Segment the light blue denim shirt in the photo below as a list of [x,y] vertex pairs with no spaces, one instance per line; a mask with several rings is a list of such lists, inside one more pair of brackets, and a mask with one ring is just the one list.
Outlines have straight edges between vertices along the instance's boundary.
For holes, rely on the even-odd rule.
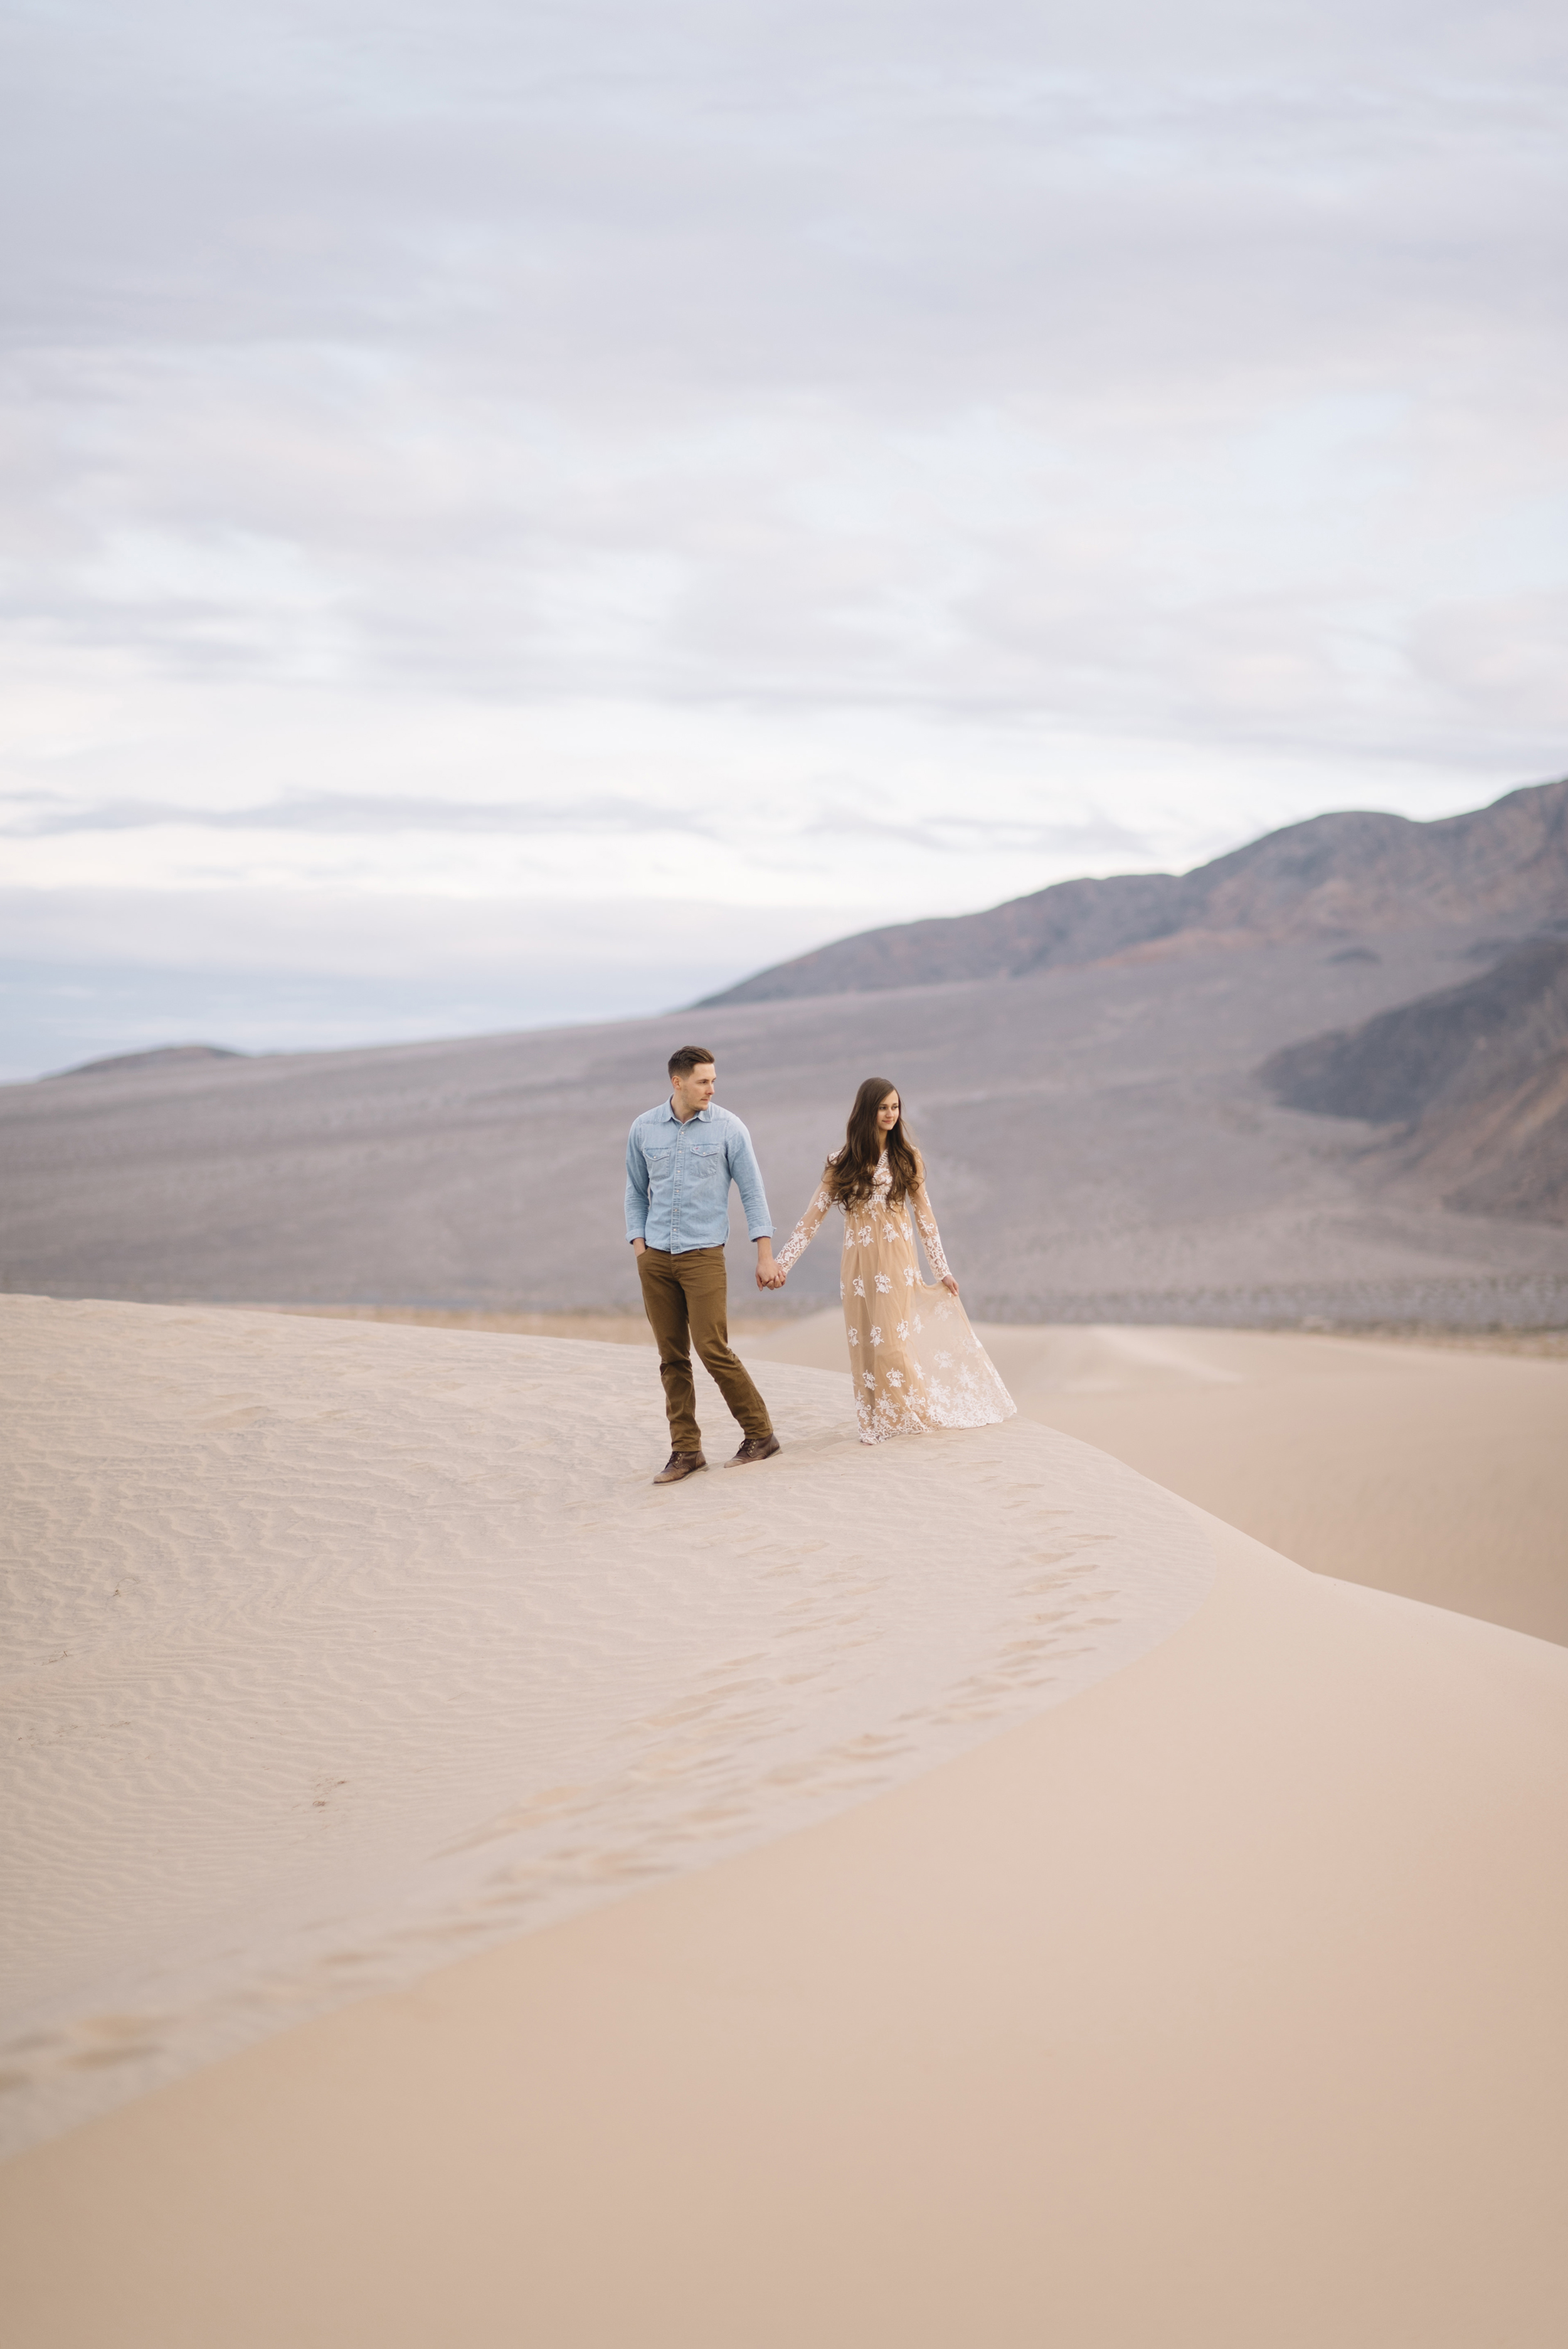
[[683,1124],[667,1102],[636,1118],[629,1132],[626,1157],[627,1180],[625,1200],[627,1240],[642,1237],[648,1247],[677,1254],[725,1244],[728,1231],[728,1195],[731,1180],[738,1185],[752,1240],[773,1232],[758,1166],[747,1126],[736,1116],[713,1102]]

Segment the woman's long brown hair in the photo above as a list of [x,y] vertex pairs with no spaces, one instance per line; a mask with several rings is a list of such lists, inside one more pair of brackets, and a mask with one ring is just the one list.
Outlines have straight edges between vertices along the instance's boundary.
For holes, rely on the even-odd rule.
[[[877,1125],[877,1113],[883,1101],[899,1089],[889,1080],[872,1076],[860,1084],[850,1115],[843,1149],[826,1164],[823,1181],[831,1199],[846,1207],[869,1200],[883,1143]],[[921,1164],[914,1144],[903,1123],[902,1115],[885,1139],[892,1183],[889,1204],[899,1206],[922,1182]]]

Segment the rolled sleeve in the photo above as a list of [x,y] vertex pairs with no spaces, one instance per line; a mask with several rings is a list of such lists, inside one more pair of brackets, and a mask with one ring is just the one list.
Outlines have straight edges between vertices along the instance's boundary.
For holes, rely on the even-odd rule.
[[640,1238],[645,1241],[649,1207],[649,1181],[647,1164],[640,1142],[637,1124],[634,1123],[628,1137],[626,1158],[625,1220],[627,1244]]
[[729,1173],[737,1186],[747,1218],[748,1237],[753,1240],[772,1235],[774,1227],[770,1217],[760,1172],[748,1132],[738,1120],[735,1131],[729,1138],[727,1159]]

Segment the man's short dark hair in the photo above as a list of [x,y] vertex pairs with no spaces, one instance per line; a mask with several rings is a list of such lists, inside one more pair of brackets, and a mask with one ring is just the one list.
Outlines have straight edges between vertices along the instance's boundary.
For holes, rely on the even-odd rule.
[[700,1066],[714,1064],[715,1054],[707,1048],[686,1044],[673,1053],[667,1064],[667,1072],[672,1080],[678,1075],[685,1075]]

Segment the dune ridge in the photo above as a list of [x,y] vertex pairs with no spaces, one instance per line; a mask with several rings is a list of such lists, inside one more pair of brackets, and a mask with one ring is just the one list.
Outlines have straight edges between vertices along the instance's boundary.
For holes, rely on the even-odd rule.
[[1560,1858],[1568,1829],[1568,1654],[1536,1640],[1303,1572],[1215,1522],[1198,1519],[1218,1570],[1208,1599],[1172,1636],[1068,1703],[818,1824],[303,2025],[35,2150],[0,2169],[0,2246],[23,2349],[321,2349],[550,2344],[550,2349],[941,2349],[973,2339],[991,2349],[1557,2349],[1568,2324],[1560,2214],[1568,2172],[1568,1909]]
[[[879,1792],[1077,1692],[1166,1638],[1201,1602],[1213,1573],[1207,1546],[1179,1502],[1069,1439],[1024,1424],[869,1451],[858,1443],[842,1376],[772,1364],[762,1381],[787,1447],[778,1461],[658,1492],[647,1482],[665,1446],[654,1366],[629,1348],[223,1311],[0,1299],[7,1444],[7,1707],[15,1726],[3,1800],[14,1891],[2,1940],[5,2148],[30,2145],[299,2020],[793,1829]],[[721,1457],[726,1415],[705,1381],[705,1416]]]
[[[1023,1413],[1087,1443],[1309,1569],[1426,1601],[1568,1645],[1568,1331],[1360,1333],[978,1322],[977,1331]],[[309,1306],[276,1310],[652,1345],[646,1319]],[[795,1363],[843,1374],[842,1313],[832,1307],[787,1317],[731,1319],[731,1339],[750,1363]]]
[[[1568,1643],[1568,1365],[1560,1334],[1554,1354],[1349,1338],[1336,1334],[1142,1326],[1029,1328],[980,1324],[978,1331],[1024,1414],[1109,1453],[1158,1484],[1315,1571],[1448,1608],[1560,1643]],[[842,1358],[841,1318],[831,1309],[772,1331],[750,1329],[741,1342],[748,1359],[836,1366]]]

